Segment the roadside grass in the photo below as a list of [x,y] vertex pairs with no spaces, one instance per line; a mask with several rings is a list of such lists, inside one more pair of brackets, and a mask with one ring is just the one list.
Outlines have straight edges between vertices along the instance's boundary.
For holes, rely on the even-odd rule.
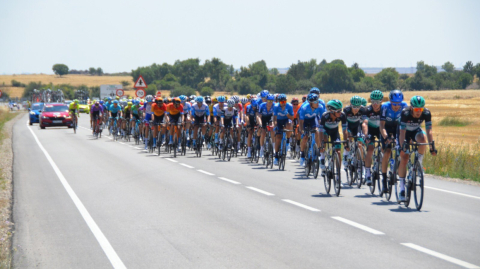
[[440,143],[436,146],[438,153],[435,157],[428,153],[428,147],[423,166],[426,173],[449,177],[452,178],[466,179],[480,182],[480,139],[475,143],[470,143],[452,144],[448,142]]
[[[11,228],[12,224],[9,219],[10,218],[11,194],[11,188],[9,188],[7,184],[11,184],[3,176],[4,172],[0,165],[0,210],[1,214],[0,219],[0,268],[11,268],[12,255],[10,245],[11,247],[11,235],[12,237]],[[8,107],[0,106],[0,156],[5,156],[3,150],[3,139],[5,138],[6,134],[3,129],[6,122],[7,122],[19,114],[17,113],[9,113]]]
[[463,127],[471,124],[472,122],[466,119],[464,119],[456,117],[445,117],[437,124],[440,126],[448,126]]

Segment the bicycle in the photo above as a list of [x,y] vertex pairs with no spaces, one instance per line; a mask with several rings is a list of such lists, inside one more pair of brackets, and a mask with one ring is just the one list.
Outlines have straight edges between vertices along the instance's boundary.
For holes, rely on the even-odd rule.
[[197,129],[197,137],[196,144],[194,149],[197,157],[201,157],[202,153],[203,142],[204,138],[203,137],[202,131],[203,125],[206,123],[202,123]]
[[390,201],[391,196],[393,188],[393,186],[397,187],[396,184],[398,180],[398,169],[400,162],[400,151],[401,150],[397,149],[397,144],[395,138],[390,133],[392,142],[390,142],[391,147],[391,151],[389,160],[387,168],[387,191],[385,194],[387,201]]
[[375,185],[375,184],[379,184],[378,185],[379,196],[382,198],[383,194],[381,186],[381,168],[383,156],[381,141],[375,139],[374,144],[374,152],[372,158],[373,164],[372,162],[371,177],[371,185],[369,186],[370,192],[373,196],[374,195],[376,186]]
[[273,147],[272,143],[271,132],[272,128],[271,127],[267,125],[264,129],[266,130],[265,140],[264,145],[264,149],[263,164],[267,166],[266,167],[267,169],[270,165],[270,168],[273,168],[273,156],[274,158]]
[[304,167],[306,177],[308,178],[310,174],[311,173],[312,173],[315,180],[318,176],[319,168],[319,159],[318,161],[319,152],[315,137],[317,129],[316,128],[312,128],[309,126],[310,127],[306,127],[307,142],[308,149],[307,150],[307,155],[305,159],[305,169]]
[[282,138],[280,146],[279,154],[279,158],[278,162],[279,170],[283,171],[285,170],[285,166],[287,153],[287,140],[286,133],[288,132],[292,132],[292,130],[283,129],[282,133]]
[[135,144],[138,145],[140,144],[140,120],[138,119],[134,121],[136,122],[135,123],[133,135],[134,136]]
[[93,125],[94,123],[93,129],[93,133],[96,138],[101,138],[101,120],[99,116],[95,116],[93,120]]
[[78,110],[75,110],[74,113],[70,113],[72,114],[72,118],[73,126],[74,134],[76,134],[76,130],[78,125],[78,120],[77,116],[78,114]]
[[363,160],[363,154],[362,150],[358,147],[359,139],[363,138],[360,136],[351,136],[354,140],[352,144],[351,140],[349,143],[350,152],[348,156],[348,163],[347,167],[345,167],[347,179],[347,185],[352,186],[355,182],[359,189],[364,181],[363,174],[364,161]]
[[321,173],[324,178],[324,183],[327,194],[330,192],[331,186],[331,182],[333,179],[335,194],[337,197],[340,195],[341,185],[341,172],[340,153],[336,151],[335,145],[344,143],[348,142],[347,140],[343,141],[338,140],[333,142],[329,141],[323,143],[326,144],[325,165],[325,173]]
[[[418,160],[418,146],[427,145],[431,145],[433,151],[437,151],[435,149],[434,141],[427,143],[407,142],[406,139],[403,146],[403,150],[405,153],[410,155],[408,160],[407,167],[408,172],[405,184],[405,201],[403,202],[406,207],[408,207],[410,202],[412,189],[413,190],[416,209],[419,211],[421,210],[423,204],[424,192],[424,174],[423,169]],[[396,191],[397,201],[400,205],[402,203],[399,199],[400,192],[400,188],[395,185]],[[414,153],[413,158],[411,153]]]

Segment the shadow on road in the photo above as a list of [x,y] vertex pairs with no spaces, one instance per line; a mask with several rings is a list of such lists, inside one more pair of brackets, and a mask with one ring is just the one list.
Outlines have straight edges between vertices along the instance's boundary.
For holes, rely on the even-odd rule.
[[322,193],[318,194],[312,195],[312,197],[320,198],[333,197],[333,196],[329,194],[325,194]]

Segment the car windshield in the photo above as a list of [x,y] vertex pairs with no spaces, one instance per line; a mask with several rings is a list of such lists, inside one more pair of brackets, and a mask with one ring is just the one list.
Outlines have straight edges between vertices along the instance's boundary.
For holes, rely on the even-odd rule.
[[46,106],[44,110],[46,112],[68,112],[68,107],[66,106]]
[[42,109],[44,105],[42,104],[33,104],[32,109],[35,110],[41,110]]

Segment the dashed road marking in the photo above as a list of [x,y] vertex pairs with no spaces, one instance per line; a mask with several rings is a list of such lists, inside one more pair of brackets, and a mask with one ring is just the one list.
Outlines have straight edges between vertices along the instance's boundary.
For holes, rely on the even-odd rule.
[[307,206],[303,204],[290,200],[286,199],[282,199],[282,201],[298,206],[314,212],[320,212],[320,210],[309,206]]
[[447,261],[458,265],[463,267],[472,269],[476,268],[480,268],[480,267],[463,261],[443,254],[433,251],[411,243],[400,243],[403,245],[408,247],[419,251],[433,256]]
[[182,163],[179,164],[181,165],[188,168],[193,168],[195,167]]
[[199,172],[209,175],[213,175],[215,174],[202,170],[196,170]]
[[357,223],[341,217],[332,217],[332,218],[337,220],[355,227],[371,233],[377,235],[383,235],[384,233],[368,227],[364,225]]
[[170,161],[173,162],[179,162],[170,158],[165,158],[165,159]]
[[222,180],[233,184],[237,184],[237,185],[242,183],[232,180],[222,177],[217,177]]
[[254,191],[261,193],[268,196],[274,196],[274,194],[270,193],[254,187],[248,186],[249,187],[245,187],[247,188]]

